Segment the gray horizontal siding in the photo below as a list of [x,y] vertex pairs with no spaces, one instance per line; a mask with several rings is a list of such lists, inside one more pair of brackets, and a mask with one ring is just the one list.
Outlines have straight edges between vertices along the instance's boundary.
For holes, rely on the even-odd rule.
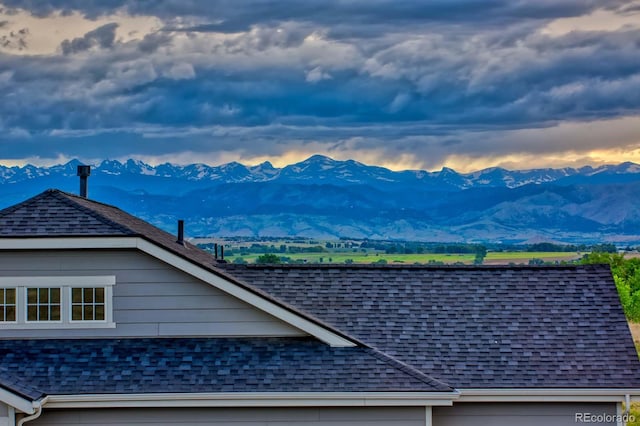
[[350,425],[361,426],[424,426],[425,408],[409,408],[405,407],[377,408],[277,408],[209,409],[198,408],[184,409],[111,409],[81,410],[44,410],[42,417],[30,424],[34,426],[75,425],[108,426],[153,424],[160,425],[216,426],[223,425],[246,426],[346,426]]
[[[576,422],[575,413],[582,413],[616,415],[616,403],[455,403],[449,407],[433,407],[433,426],[473,426],[480,425],[503,426],[575,426],[582,423]],[[595,423],[587,423],[591,426],[610,426],[616,423]]]
[[116,275],[116,284],[113,289],[113,315],[116,329],[28,330],[13,330],[0,328],[1,336],[7,338],[122,337],[231,336],[297,336],[303,333],[276,318],[185,273],[167,264],[141,252],[132,250],[100,250],[60,251],[51,250],[47,251],[21,251],[0,253],[0,276],[57,276]]

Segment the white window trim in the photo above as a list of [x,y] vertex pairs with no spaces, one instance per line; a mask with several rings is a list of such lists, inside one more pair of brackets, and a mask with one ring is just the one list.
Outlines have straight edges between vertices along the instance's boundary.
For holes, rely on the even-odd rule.
[[102,249],[109,248],[138,249],[187,273],[230,295],[234,296],[255,307],[315,337],[333,347],[352,347],[357,346],[356,341],[306,317],[244,288],[240,285],[203,267],[181,257],[155,243],[146,240],[140,237],[31,237],[27,238],[0,238],[0,250],[65,249]]
[[[103,323],[108,320],[107,316],[107,309],[112,296],[112,292],[110,290],[112,286],[85,286],[66,286],[63,290],[65,299],[69,301],[68,306],[68,319],[69,323],[73,324],[80,323],[85,324],[89,324],[93,323],[98,324]],[[78,288],[76,289],[89,288],[104,288],[104,311],[105,319],[103,320],[74,320],[72,316],[73,304],[72,290]],[[95,301],[92,305],[95,309],[96,304]]]
[[[3,288],[0,284],[0,288],[7,290],[11,289],[15,290],[14,302],[15,302],[14,306],[15,310],[15,317],[16,319],[12,321],[0,321],[0,324],[17,324],[18,320],[18,311],[17,313],[18,306],[18,302],[17,295],[18,291],[16,287],[8,286]],[[0,302],[5,306],[5,310],[7,305],[4,305],[4,300],[3,300],[1,301]],[[6,298],[6,292],[5,294],[5,300]]]
[[[23,317],[21,323],[30,324],[48,324],[59,325],[63,323],[63,307],[65,303],[63,299],[64,295],[63,287],[47,285],[48,286],[39,286],[34,284],[32,285],[16,287],[17,291],[17,295],[16,300],[20,305],[17,304],[16,308],[17,312],[24,307]],[[37,289],[44,288],[49,289],[60,288],[60,320],[37,320],[33,321],[28,319],[27,288],[33,288]],[[41,307],[38,303],[37,308]]]
[[[32,329],[75,329],[98,328],[115,328],[116,325],[113,320],[113,287],[116,283],[115,276],[30,276],[18,276],[14,277],[0,277],[0,288],[16,288],[16,322],[0,322],[0,329],[15,329],[19,330]],[[27,309],[26,294],[27,288],[61,288],[61,321],[27,321]],[[71,320],[71,288],[95,288],[100,287],[105,288],[105,320]]]

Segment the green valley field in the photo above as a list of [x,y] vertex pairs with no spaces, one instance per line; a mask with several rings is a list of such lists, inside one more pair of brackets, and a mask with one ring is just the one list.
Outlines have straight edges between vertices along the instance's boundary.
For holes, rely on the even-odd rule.
[[[618,248],[612,244],[582,245],[572,245],[543,242],[528,244],[437,243],[425,242],[345,239],[335,240],[323,240],[300,237],[285,238],[269,237],[254,238],[246,237],[224,237],[222,238],[196,238],[190,241],[204,249],[214,253],[217,247],[221,256],[221,247],[224,247],[225,261],[237,263],[314,263],[339,264],[351,263],[368,264],[376,263],[395,264],[537,264],[551,264],[580,261],[585,254],[593,252],[617,252]],[[631,248],[626,249],[630,255],[640,254]]]
[[402,243],[389,242],[337,241],[323,241],[299,239],[292,240],[278,239],[252,240],[230,239],[219,240],[207,239],[198,239],[193,242],[210,251],[215,251],[214,243],[225,247],[225,259],[230,262],[247,263],[254,263],[263,255],[277,256],[276,261],[286,263],[332,263],[336,264],[353,263],[369,264],[374,263],[399,264],[453,264],[460,263],[469,264],[478,263],[478,250],[482,253],[481,264],[519,264],[568,262],[580,259],[584,252],[581,247],[573,247],[575,250],[543,250],[530,250],[492,250],[476,244],[432,245],[406,242]]
[[[472,264],[475,258],[475,254],[435,254],[431,253],[419,254],[401,254],[367,253],[358,252],[354,253],[313,253],[281,254],[292,261],[305,261],[309,263],[350,263],[373,263],[382,261],[391,264],[410,264],[419,263],[424,264],[438,262],[449,264],[459,263]],[[507,264],[511,263],[520,264],[526,264],[533,259],[539,259],[545,262],[569,261],[581,259],[582,253],[544,252],[488,252],[483,264]],[[250,254],[245,256],[237,255],[227,256],[226,260],[230,262],[240,258],[249,263],[254,263],[261,254]]]

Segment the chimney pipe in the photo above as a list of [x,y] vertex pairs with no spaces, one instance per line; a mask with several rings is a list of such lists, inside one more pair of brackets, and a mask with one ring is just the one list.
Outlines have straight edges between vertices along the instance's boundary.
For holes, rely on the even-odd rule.
[[220,258],[218,259],[216,255],[216,258],[217,262],[223,264],[228,262],[224,259],[224,245],[221,244],[220,247]]
[[84,198],[88,198],[88,178],[91,173],[91,166],[87,165],[77,165],[77,174],[80,178],[80,196]]
[[218,245],[216,242],[214,245],[214,257],[216,261],[218,258]]
[[184,220],[178,220],[178,232],[177,241],[175,241],[179,244],[184,245]]

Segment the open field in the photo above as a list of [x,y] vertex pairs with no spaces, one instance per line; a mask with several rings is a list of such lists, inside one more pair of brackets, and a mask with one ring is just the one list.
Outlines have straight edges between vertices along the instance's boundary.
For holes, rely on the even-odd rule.
[[584,253],[568,252],[489,252],[485,258],[483,264],[492,264],[527,263],[532,259],[540,259],[546,262],[557,262],[577,260],[581,258]]
[[[191,241],[213,251],[213,244],[224,245],[227,261],[232,262],[240,257],[245,262],[252,263],[263,254],[272,254],[285,259],[289,262],[320,263],[356,263],[419,264],[437,263],[452,264],[458,263],[473,264],[476,257],[475,251],[482,245],[462,243],[451,243],[445,244],[431,243],[355,240],[317,240],[305,238],[248,238],[198,238]],[[585,254],[579,251],[563,251],[552,248],[548,251],[527,251],[525,247],[521,249],[512,247],[501,249],[488,247],[483,264],[529,264],[530,260],[535,259],[537,263],[571,261],[579,259]],[[451,253],[464,251],[469,253]]]
[[[280,256],[289,258],[293,261],[302,260],[308,263],[344,263],[349,260],[355,263],[373,263],[383,260],[390,264],[407,264],[437,262],[442,262],[446,264],[453,264],[458,262],[466,264],[472,264],[475,258],[475,254],[434,254],[430,253],[420,254],[389,254],[357,251],[359,252],[343,252],[280,254],[273,253]],[[489,252],[484,260],[484,264],[528,264],[530,259],[539,259],[550,262],[561,261],[568,261],[579,259],[582,255],[581,253],[569,252],[565,253],[561,252]],[[252,264],[261,254],[250,254],[243,256],[227,256],[226,260],[232,262],[239,257]]]

